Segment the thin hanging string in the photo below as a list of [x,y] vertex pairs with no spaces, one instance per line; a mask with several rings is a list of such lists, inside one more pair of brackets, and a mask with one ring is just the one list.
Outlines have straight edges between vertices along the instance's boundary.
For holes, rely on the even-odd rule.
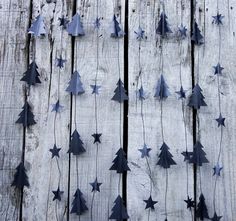
[[[60,81],[61,73],[61,69],[59,66],[58,71],[58,78],[57,93],[57,97],[60,105]],[[54,120],[53,126],[54,124],[54,143],[57,147],[56,129],[56,123],[57,115],[58,113],[56,109],[55,113]],[[62,175],[59,163],[57,156],[56,157],[56,162],[58,170],[59,175],[58,184],[58,188],[60,188],[61,178]],[[60,56],[62,56],[62,47],[63,49],[62,43],[63,31],[63,27],[61,28],[60,37]],[[58,221],[59,221],[58,208],[58,203],[56,199],[55,209],[56,219]],[[63,14],[64,6],[64,1],[62,0],[62,12]]]
[[[165,142],[164,135],[163,117],[163,101],[161,97],[160,102],[160,112],[161,128],[161,132],[163,144]],[[160,39],[161,47],[161,71],[163,75],[164,65],[164,54],[163,56],[164,49],[163,44],[164,46],[164,39],[162,38],[166,37],[161,35]],[[166,169],[165,168],[166,172],[166,178],[165,195],[165,211],[166,221],[167,219],[167,202],[168,186],[168,170]],[[162,34],[164,34],[164,25],[165,9],[165,5],[163,1],[162,3],[164,16],[162,20]]]
[[[95,87],[97,87],[97,82],[99,66],[99,27],[96,27],[96,68],[95,83]],[[95,109],[94,107],[95,115],[95,126],[96,134],[98,134],[98,116],[97,99],[97,94],[95,91],[94,96],[94,101]],[[99,146],[97,141],[96,144],[96,152],[95,174],[96,179],[97,179],[98,171],[98,148]],[[96,190],[94,191],[93,192],[91,206],[91,214],[90,212],[91,217],[91,221],[93,221],[93,211],[94,201]],[[96,0],[96,19],[99,19],[99,5],[98,0]]]
[[[138,64],[139,74],[138,78],[137,87],[138,89],[139,80],[140,78],[140,83],[142,84],[139,86],[143,88],[143,79],[142,74],[143,76],[141,65],[141,40],[143,39],[139,39],[138,52]],[[141,108],[140,113],[141,111],[142,128],[143,144],[146,145],[146,132],[145,125],[144,114],[143,107],[144,101],[143,103],[143,98],[140,99],[141,104]],[[152,179],[151,175],[152,175],[148,157],[145,154],[145,158],[148,169],[148,174],[150,181],[150,197],[152,193]],[[141,0],[139,2],[139,28],[141,28]],[[150,220],[150,213],[151,209],[149,207],[148,214],[148,221]],[[136,93],[136,102],[137,100],[137,94],[139,93]]]
[[[121,149],[123,145],[122,144],[122,105],[120,102],[120,120],[119,118],[120,126],[120,133],[119,131],[120,139],[120,147]],[[117,54],[118,58],[118,69],[119,79],[121,78],[120,63],[120,45],[119,41],[120,41],[118,37],[117,41],[118,43],[118,50]],[[121,179],[121,174],[119,174],[118,189],[118,195],[120,195],[121,187],[120,189]],[[120,25],[121,23],[121,12],[119,13],[120,15]]]
[[[185,110],[185,99],[182,98],[182,115],[184,127],[184,131],[185,149],[186,153],[188,153],[188,146],[187,129],[186,123]],[[179,72],[180,82],[181,87],[183,88],[182,75],[182,53],[183,49],[182,44],[182,40],[181,38],[179,42],[180,46],[179,48],[180,60],[180,68]],[[186,184],[186,191],[188,197],[189,195],[189,170],[188,161],[186,161],[186,175],[187,179]],[[183,25],[183,12],[182,8],[183,4],[183,1],[181,0],[181,25]],[[193,221],[193,218],[192,209],[190,211],[191,213],[191,217]]]
[[168,187],[168,169],[164,169],[166,170],[166,184],[165,197],[165,211],[166,221],[167,219],[167,201]]
[[[220,70],[216,70],[218,71],[217,76],[217,84],[218,100],[219,110],[219,114],[221,114],[221,98],[220,87],[220,83],[219,74]],[[223,127],[224,126],[220,125],[221,129],[220,131],[220,135],[219,150],[217,158],[217,165],[219,165],[220,157],[221,157],[222,147],[223,131]],[[215,174],[216,177],[215,178],[213,194],[213,202],[214,212],[216,212],[216,191],[218,176],[218,174]],[[221,26],[219,23],[218,27],[219,35],[219,43],[218,60],[219,65],[221,61]],[[217,0],[217,15],[219,12],[219,1]]]

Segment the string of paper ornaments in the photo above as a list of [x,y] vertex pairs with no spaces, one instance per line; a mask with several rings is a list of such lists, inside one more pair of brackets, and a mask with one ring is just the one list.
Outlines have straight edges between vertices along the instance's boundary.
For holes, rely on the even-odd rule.
[[[119,220],[128,219],[129,216],[123,202],[120,191],[121,175],[130,169],[122,147],[122,126],[121,122],[122,118],[122,102],[129,100],[121,78],[119,55],[120,47],[120,40],[125,34],[122,30],[119,19],[122,17],[114,15],[111,37],[116,39],[117,43],[117,52],[118,80],[114,95],[111,99],[119,104],[120,112],[120,145],[110,170],[114,170],[119,174],[118,191],[118,195],[114,202],[114,205],[109,219]],[[160,36],[160,46],[161,44],[159,70],[161,74],[157,84],[154,96],[160,101],[160,108],[162,143],[157,164],[165,169],[166,182],[165,201],[165,220],[167,221],[168,217],[168,204],[167,200],[168,188],[168,170],[170,166],[176,164],[171,153],[164,137],[163,116],[163,107],[165,99],[170,96],[169,88],[164,77],[164,46],[165,40],[172,32],[167,21],[167,17],[165,11],[165,5],[162,1],[162,7],[163,11],[160,15],[160,19],[155,33]],[[74,100],[74,130],[71,137],[68,153],[74,156],[76,162],[77,186],[72,203],[72,208],[70,212],[80,216],[88,210],[83,194],[79,188],[78,161],[78,157],[86,151],[81,137],[78,132],[76,114],[76,107],[77,97],[85,93],[77,65],[75,65],[73,74],[66,91],[70,93]],[[97,1],[96,7],[97,11],[94,26],[97,38],[96,71],[94,82],[91,86],[94,99],[95,129],[93,136],[96,147],[96,166],[94,182],[91,182],[92,189],[91,220],[93,220],[93,206],[95,193],[100,191],[100,187],[102,183],[98,181],[97,172],[98,149],[101,142],[101,134],[98,129],[98,105],[97,101],[100,87],[97,83],[99,64],[99,29],[101,25],[98,10],[99,6]],[[148,160],[150,149],[146,144],[144,115],[143,110],[143,102],[147,97],[143,87],[142,72],[140,62],[140,56],[141,41],[145,38],[144,31],[141,27],[139,14],[139,25],[138,29],[135,33],[139,44],[139,73],[140,87],[137,92],[141,105],[141,109],[140,113],[142,122],[143,136],[143,148],[138,150],[141,154],[141,158],[145,158],[149,172],[150,182],[150,195],[148,199],[143,201],[146,203],[145,209],[149,209],[149,215],[157,201],[152,200],[152,186],[151,169]],[[42,15],[38,15],[27,32],[32,35],[33,49],[33,58],[21,81],[26,82],[26,88],[29,95],[30,87],[41,83],[37,65],[35,61],[35,43],[38,37],[44,36],[46,32],[45,26]],[[186,162],[197,166],[200,174],[200,190],[201,188],[201,172],[200,168],[203,163],[208,163],[202,144],[197,140],[193,148],[193,152],[189,152],[187,141],[186,127],[184,111],[186,92],[183,88],[181,77],[181,59],[180,62],[180,90],[176,92],[179,96],[182,102],[182,109],[185,134],[186,150],[182,153]],[[52,111],[55,112],[54,123],[54,146],[50,150],[52,159],[56,160],[59,175],[58,186],[56,190],[52,191],[54,195],[53,200],[60,201],[63,192],[60,188],[60,183],[61,175],[59,159],[59,152],[62,148],[58,148],[55,130],[57,116],[63,107],[60,103],[60,93],[59,89],[61,69],[63,68],[66,61],[63,57],[61,48],[59,57],[56,58],[56,65],[58,69],[59,76],[58,81],[57,102],[53,105]],[[73,38],[85,35],[79,12],[73,16],[71,23],[63,14],[59,20],[59,25],[62,33],[65,29]],[[220,65],[220,58],[221,38],[220,26],[222,23],[223,16],[219,14],[218,3],[217,4],[217,15],[213,17],[213,23],[219,26],[219,63],[214,67],[218,85],[219,108],[220,116],[216,120],[221,130],[221,141],[222,141],[224,120],[221,113],[219,76],[223,69]],[[202,106],[206,106],[202,92],[198,83],[199,69],[199,49],[198,48],[197,73],[197,81],[188,102],[188,106],[195,109],[198,117],[198,110]],[[29,187],[29,183],[24,164],[24,155],[16,170],[12,185],[21,190],[24,186]],[[34,115],[28,102],[26,97],[25,103],[16,123],[22,124],[24,128],[31,126],[35,124]],[[197,217],[201,220],[205,218],[209,218],[204,196],[201,190],[196,212]],[[214,216],[211,220],[218,220],[222,217],[217,216],[215,205],[215,192],[217,177],[219,177],[222,168],[219,164],[220,156],[222,149],[222,142],[220,143],[219,153],[217,162],[214,168],[215,181],[214,196]],[[191,39],[196,47],[200,46],[203,42],[203,37],[199,29],[198,25],[195,20]],[[178,29],[180,43],[186,36],[187,29],[182,23],[182,15],[181,17],[181,24]],[[189,195],[188,188],[188,170],[187,173],[187,197],[186,201],[188,210],[194,208],[194,202]],[[182,49],[182,42],[180,44],[180,54]]]

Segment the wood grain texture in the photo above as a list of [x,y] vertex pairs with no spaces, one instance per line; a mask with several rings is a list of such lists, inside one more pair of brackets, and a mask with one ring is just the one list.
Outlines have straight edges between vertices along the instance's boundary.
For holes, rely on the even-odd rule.
[[18,220],[20,211],[20,192],[16,191],[11,185],[16,166],[20,163],[23,149],[23,129],[22,125],[16,125],[15,122],[18,118],[18,116],[24,103],[24,96],[22,83],[20,81],[23,72],[24,72],[27,65],[28,50],[27,45],[27,35],[25,31],[28,25],[30,15],[28,9],[30,1],[21,1],[16,0],[12,1],[2,1],[0,4],[0,25],[1,29],[0,40],[0,100],[1,98],[0,111],[1,124],[0,135],[0,203],[0,214],[1,220]]
[[[42,3],[42,1],[34,0],[32,4],[33,11],[32,22],[39,13],[44,17],[45,26],[46,25],[48,34],[43,38],[36,38],[35,55],[42,83],[34,87],[30,88],[28,99],[33,108],[37,124],[26,130],[26,138],[25,161],[28,165],[29,173],[30,187],[24,195],[23,212],[23,220],[66,220],[68,197],[68,185],[69,157],[67,153],[69,141],[70,105],[70,96],[65,90],[71,74],[71,40],[66,31],[61,32],[58,19],[63,14],[71,17],[72,13],[72,2],[66,1],[63,9],[63,2],[59,1],[52,3]],[[53,148],[54,142],[54,122],[55,112],[51,112],[52,108],[52,104],[55,104],[58,98],[58,88],[60,92],[60,102],[64,107],[62,112],[57,115],[55,132],[57,141],[58,148],[61,148],[60,157],[58,160],[61,171],[61,181],[60,188],[64,193],[60,202],[53,200],[53,191],[57,190],[58,184],[59,174],[55,157],[51,160],[51,153],[49,149]],[[66,58],[67,61],[64,68],[59,73],[59,69],[55,64],[55,59],[62,53],[62,58]],[[34,42],[31,41],[31,59],[34,52],[33,47]],[[58,82],[60,77],[60,84]]]
[[[102,133],[101,142],[98,151],[98,181],[103,183],[100,188],[101,192],[96,194],[94,199],[93,212],[94,220],[108,220],[113,204],[118,192],[118,183],[119,175],[114,171],[109,171],[116,153],[120,147],[120,124],[123,129],[123,105],[121,106],[122,110],[121,114],[122,118],[120,122],[120,104],[111,100],[113,96],[119,76],[118,67],[118,53],[120,61],[121,78],[123,79],[123,39],[119,39],[119,54],[118,51],[118,40],[110,38],[112,21],[114,13],[121,19],[121,24],[124,24],[124,1],[114,1],[98,0],[98,6],[99,8],[98,13],[101,18],[101,24],[99,42],[99,62],[98,79],[97,83],[102,86],[97,97],[98,111],[98,132]],[[90,86],[95,83],[96,67],[97,35],[93,23],[97,16],[97,5],[96,1],[77,1],[76,10],[82,17],[82,21],[85,29],[86,36],[82,37],[75,37],[74,56],[75,62],[74,69],[80,73],[85,90],[85,94],[76,97],[76,109],[77,129],[85,145],[86,152],[78,157],[78,167],[79,177],[78,186],[82,192],[90,211],[81,216],[80,221],[91,220],[91,203],[93,194],[90,183],[94,181],[96,176],[95,172],[96,162],[96,145],[92,143],[94,140],[91,135],[95,132],[95,124],[94,95]],[[76,157],[71,155],[70,180],[70,207],[74,198],[73,196],[77,188],[76,171]],[[73,97],[73,108],[72,121],[74,123],[75,111],[75,103]],[[78,216],[74,214],[70,214],[70,220],[78,220]],[[72,133],[76,126],[72,123]]]
[[[146,143],[151,150],[150,155],[149,162],[152,172],[153,185],[152,198],[159,202],[155,206],[155,211],[151,211],[149,220],[164,220],[165,216],[164,202],[165,186],[166,181],[165,176],[165,170],[156,164],[162,143],[160,115],[160,102],[154,97],[156,85],[160,75],[163,74],[170,89],[172,95],[163,102],[163,122],[165,141],[170,148],[170,151],[173,155],[177,165],[171,167],[168,171],[169,182],[167,200],[167,206],[168,220],[172,221],[181,220],[191,221],[191,214],[186,208],[184,201],[187,197],[186,178],[186,168],[181,152],[185,150],[184,126],[181,108],[181,101],[177,99],[175,92],[179,90],[180,86],[180,57],[182,60],[182,77],[183,87],[191,92],[191,61],[190,40],[189,36],[182,42],[182,53],[180,54],[180,46],[176,38],[177,26],[181,25],[181,7],[183,10],[183,24],[190,30],[190,1],[171,1],[165,2],[165,10],[168,17],[168,21],[173,32],[168,40],[164,40],[163,50],[164,62],[164,69],[162,73],[160,67],[160,38],[155,33],[155,29],[159,20],[159,16],[162,11],[162,7],[159,3],[151,1],[129,1],[129,108],[129,136],[128,157],[132,172],[128,174],[127,191],[127,200],[129,213],[132,221],[137,220],[148,220],[148,210],[145,209],[146,204],[142,201],[147,199],[150,195],[150,187],[149,174],[146,160],[141,158],[141,153],[137,150],[143,147],[142,123],[140,111],[141,105],[140,100],[136,100],[136,92],[140,85],[140,78],[137,83],[139,72],[138,53],[139,55],[139,44],[134,33],[138,28],[140,14],[140,25],[145,31],[146,39],[141,41],[140,58],[140,63],[144,90],[148,93],[148,97],[144,102],[143,107],[146,135]],[[192,150],[192,110],[185,106],[184,110],[187,126],[188,148]],[[189,170],[189,195],[193,198],[193,172],[190,165]]]
[[[208,106],[200,109],[198,122],[199,130],[199,137],[206,153],[210,163],[203,166],[201,170],[202,191],[205,196],[210,217],[212,217],[214,212],[213,203],[213,192],[215,181],[215,176],[213,176],[213,168],[216,164],[219,150],[220,138],[220,130],[215,119],[219,117],[219,108],[217,80],[213,67],[219,62],[218,56],[219,44],[219,29],[216,25],[212,24],[212,16],[217,15],[217,2],[205,1],[198,1],[196,9],[196,19],[203,34],[204,34],[205,44],[198,49],[195,49],[195,74],[197,78],[198,66],[198,52],[199,54],[199,83],[206,98],[205,100]],[[236,190],[235,183],[236,179],[235,168],[235,160],[236,152],[234,147],[236,142],[235,129],[236,120],[235,115],[236,102],[234,98],[235,96],[235,54],[235,34],[236,20],[235,11],[236,1],[232,0],[228,1],[219,2],[219,12],[224,16],[223,23],[221,27],[221,55],[220,64],[224,67],[223,74],[219,78],[221,97],[221,108],[222,116],[226,118],[225,123],[226,128],[223,128],[222,149],[220,160],[220,164],[223,168],[221,175],[217,180],[216,193],[216,211],[218,215],[223,216],[222,220],[234,220],[236,215],[236,203],[235,198]],[[200,175],[198,172],[197,181],[198,192],[197,197],[200,193]]]

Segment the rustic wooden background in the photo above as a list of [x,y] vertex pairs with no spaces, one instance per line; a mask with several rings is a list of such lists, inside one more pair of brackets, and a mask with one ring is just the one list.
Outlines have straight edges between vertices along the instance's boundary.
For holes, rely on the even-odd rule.
[[[96,34],[93,29],[93,22],[96,17],[96,0],[1,0],[0,5],[0,84],[1,90],[0,117],[1,121],[0,138],[0,220],[10,221],[17,220],[33,221],[40,220],[57,220],[55,213],[55,202],[51,191],[57,188],[58,172],[56,162],[52,160],[49,150],[53,145],[53,123],[54,115],[51,111],[51,106],[57,99],[58,69],[55,65],[55,58],[60,55],[61,41],[63,56],[68,60],[61,73],[60,86],[61,100],[64,110],[58,117],[56,134],[61,151],[59,160],[62,174],[61,188],[64,192],[62,201],[58,204],[59,220],[78,220],[74,214],[68,214],[76,187],[75,159],[67,154],[70,132],[74,126],[71,122],[74,115],[75,105],[65,89],[73,71],[78,67],[86,92],[76,104],[78,128],[85,145],[87,152],[79,158],[79,184],[90,209],[92,197],[90,182],[94,180],[95,160],[95,149],[91,135],[95,131],[94,116],[94,98],[91,94],[90,85],[94,83],[96,69]],[[160,1],[152,0],[99,0],[99,15],[103,18],[100,32],[103,36],[99,38],[99,52],[100,60],[98,82],[102,87],[98,100],[99,116],[99,130],[103,134],[102,141],[98,156],[99,180],[102,181],[101,192],[95,195],[94,216],[97,221],[107,221],[117,193],[118,174],[108,170],[119,146],[119,106],[111,101],[118,77],[117,59],[119,55],[122,77],[129,92],[129,103],[122,107],[124,111],[124,147],[128,154],[128,159],[131,170],[123,179],[123,192],[126,199],[128,212],[132,221],[146,221],[148,212],[144,210],[145,205],[143,201],[149,194],[149,181],[146,162],[137,150],[142,144],[142,128],[140,114],[140,103],[136,103],[137,77],[139,73],[138,64],[138,52],[139,44],[134,33],[138,26],[139,15],[147,38],[141,44],[141,64],[144,88],[149,92],[149,97],[144,102],[144,116],[146,124],[146,137],[148,145],[152,148],[150,162],[154,184],[153,199],[158,200],[156,210],[150,214],[150,220],[164,220],[164,210],[165,174],[156,164],[161,142],[160,119],[160,105],[153,96],[160,73],[158,67],[160,56],[160,43],[155,33],[161,9]],[[214,178],[212,174],[218,153],[219,131],[214,120],[218,115],[217,85],[211,67],[217,63],[218,45],[218,28],[212,24],[212,16],[216,14],[216,1],[202,0],[197,1],[196,10],[192,10],[195,2],[186,0],[171,0],[165,2],[166,11],[171,28],[174,32],[164,44],[165,49],[164,54],[165,58],[164,73],[172,94],[163,105],[164,132],[172,153],[177,164],[169,170],[168,221],[191,221],[191,215],[183,201],[186,197],[186,168],[181,152],[185,150],[184,131],[181,102],[174,93],[180,88],[179,64],[182,60],[182,79],[184,88],[188,89],[189,96],[198,69],[196,59],[199,55],[200,61],[198,81],[203,90],[208,106],[200,110],[199,118],[195,119],[190,108],[183,108],[186,118],[189,149],[192,149],[194,139],[199,135],[210,162],[202,167],[202,185],[210,215],[213,216],[213,192]],[[224,131],[222,159],[224,169],[221,177],[218,181],[216,203],[218,214],[223,216],[222,221],[234,221],[236,216],[236,164],[234,163],[236,155],[236,119],[235,115],[236,105],[235,95],[236,45],[235,33],[236,21],[236,0],[220,1],[220,12],[225,16],[222,28],[222,65],[225,69],[221,79],[222,103],[222,113],[226,118],[226,127]],[[32,58],[32,42],[26,31],[39,12],[44,18],[48,33],[46,37],[36,41],[36,61],[39,67],[42,84],[32,88],[29,95],[25,94],[24,85],[20,80]],[[70,19],[76,11],[81,14],[86,34],[84,38],[76,39],[74,43],[66,31],[61,34],[57,19],[64,13]],[[177,39],[175,33],[182,20],[184,25],[191,31],[191,22],[195,18],[205,38],[205,44],[198,49],[193,47],[189,35],[182,43],[182,51],[180,55],[180,43]],[[23,154],[30,181],[30,188],[24,188],[22,199],[11,186],[15,169]],[[24,131],[21,125],[15,124],[26,97],[32,106],[37,124]],[[119,15],[127,34],[124,39],[120,39],[118,52],[116,39],[111,39],[109,27],[114,13]],[[189,194],[199,199],[199,174],[195,174],[193,168],[189,165]],[[79,218],[82,221],[90,220],[89,212]]]

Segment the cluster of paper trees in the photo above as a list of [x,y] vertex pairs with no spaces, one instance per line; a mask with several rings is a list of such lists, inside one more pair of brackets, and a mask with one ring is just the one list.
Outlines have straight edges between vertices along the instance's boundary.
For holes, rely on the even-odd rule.
[[[65,27],[71,36],[81,36],[85,35],[79,14],[77,12],[70,23],[65,17],[60,18],[60,26]],[[186,160],[199,166],[208,162],[205,156],[206,155],[200,142],[197,142],[194,147],[193,152],[184,153],[185,159]],[[36,64],[35,60],[33,60],[24,74],[21,81],[25,81],[29,88],[41,83],[37,65]],[[121,147],[117,152],[110,170],[114,170],[118,173],[122,174],[130,169],[124,152]],[[12,185],[20,189],[21,189],[25,186],[29,187],[29,183],[23,161],[17,166]],[[85,91],[78,71],[75,69],[66,91],[75,96],[83,94]],[[18,119],[16,122],[22,124],[24,128],[36,124],[33,113],[29,104],[26,100]],[[71,139],[68,153],[77,156],[85,152],[84,144],[77,130],[75,129],[71,136]],[[88,208],[82,193],[78,188],[74,195],[71,212],[81,216]],[[189,99],[188,106],[197,110],[202,106],[206,106],[200,85],[196,84]],[[122,198],[119,194],[114,203],[115,204],[109,219],[121,220],[130,218],[123,204]],[[171,153],[169,152],[169,148],[164,142],[160,149],[161,150],[157,164],[166,169],[176,164]],[[46,30],[42,16],[39,15],[29,29],[29,33],[35,37],[39,37],[46,34]],[[163,100],[170,96],[169,88],[162,74],[158,81],[154,97]],[[129,99],[123,83],[120,78],[117,83],[117,87],[114,91],[114,95],[111,99],[114,101],[121,103]],[[168,34],[172,32],[168,24],[166,15],[162,12],[156,31],[161,37],[165,38]],[[125,34],[121,28],[114,14],[113,21],[113,30],[110,37],[119,38]],[[203,195],[201,195],[197,210],[198,216],[201,220],[209,215],[206,215],[207,211],[204,201],[205,200]],[[196,23],[195,22],[192,36],[192,40],[198,45],[203,43],[203,38]],[[143,39],[144,32],[139,26],[139,30],[136,32],[138,41],[139,40]],[[65,60],[64,61],[61,56],[57,60],[57,66],[63,69]],[[58,189],[55,193],[55,199],[61,200],[60,195],[63,192]],[[186,98],[184,89],[182,87],[178,93],[181,98]],[[99,191],[99,184],[96,180],[92,185],[94,190]],[[186,35],[186,27],[178,29],[182,36]],[[100,20],[98,17],[94,24],[98,29],[100,26]],[[59,99],[54,106],[56,112],[60,106]],[[140,96],[144,99],[144,91],[140,89]],[[95,137],[95,142],[100,142],[99,137]],[[93,89],[99,88],[97,85],[93,85]],[[153,204],[145,208],[154,208]],[[190,200],[188,206],[193,207]]]

